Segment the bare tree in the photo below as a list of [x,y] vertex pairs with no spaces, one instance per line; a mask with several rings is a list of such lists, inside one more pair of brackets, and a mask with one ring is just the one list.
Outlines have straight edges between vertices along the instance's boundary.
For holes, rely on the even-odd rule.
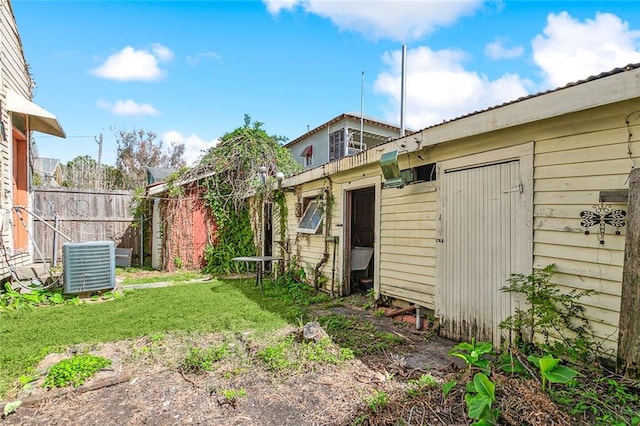
[[146,185],[146,167],[154,167],[179,168],[185,166],[186,163],[183,158],[184,150],[184,144],[171,144],[167,150],[163,150],[163,142],[157,139],[156,133],[140,129],[130,131],[118,130],[115,133],[117,145],[117,158],[115,167],[121,172],[124,180],[124,185],[126,189],[134,189]]

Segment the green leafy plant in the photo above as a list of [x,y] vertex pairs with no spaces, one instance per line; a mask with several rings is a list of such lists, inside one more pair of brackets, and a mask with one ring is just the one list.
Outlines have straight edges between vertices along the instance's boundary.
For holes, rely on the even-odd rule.
[[603,371],[598,369],[596,377],[588,377],[584,380],[573,380],[568,385],[555,389],[549,388],[548,392],[555,402],[565,407],[566,411],[571,415],[591,420],[591,424],[614,425],[640,425],[640,389],[628,387],[634,383],[621,377],[600,376]]
[[105,358],[89,354],[79,354],[69,358],[65,359],[52,366],[44,380],[43,387],[47,388],[62,387],[70,385],[77,387],[83,384],[89,378],[102,369],[111,365],[111,361]]
[[6,417],[14,412],[21,406],[22,402],[21,400],[15,400],[17,401],[8,402],[4,407],[3,413],[4,417]]
[[442,389],[443,399],[446,399],[447,395],[454,389],[457,384],[457,381],[453,380],[454,381],[449,381],[442,384]]
[[295,362],[287,357],[287,349],[293,345],[294,341],[293,337],[288,337],[288,338],[274,345],[263,348],[257,352],[257,357],[266,363],[268,369],[277,372],[281,372],[291,368],[295,368]]
[[495,385],[484,373],[475,373],[473,381],[468,383],[467,392],[465,395],[465,400],[468,410],[468,414],[470,418],[476,420],[475,425],[492,425],[496,424],[499,414],[499,410],[491,408],[495,401]]
[[233,407],[235,407],[240,399],[246,397],[247,393],[245,389],[242,388],[238,389],[222,389],[217,392],[224,398],[224,403],[231,405]]
[[343,361],[349,360],[354,358],[353,350],[346,348],[337,348],[332,344],[331,339],[325,338],[315,342],[309,342],[301,345],[301,352],[305,360],[323,363],[338,364]]
[[376,412],[383,409],[389,405],[390,399],[389,395],[384,391],[374,390],[373,394],[367,397],[365,401],[371,411]]
[[[584,359],[590,356],[593,350],[594,343],[591,338],[591,330],[587,319],[584,314],[584,307],[578,303],[579,298],[593,294],[592,290],[578,290],[574,289],[567,293],[563,293],[555,284],[550,282],[556,266],[551,264],[542,269],[534,270],[532,274],[511,274],[508,285],[502,288],[502,291],[521,294],[525,296],[529,306],[527,309],[516,308],[514,315],[508,317],[500,324],[500,328],[512,330],[516,333],[516,344],[533,344],[536,332],[543,336],[545,345],[549,348],[568,353],[576,359]],[[551,345],[551,335],[558,340],[557,344]]]
[[550,353],[540,358],[539,358],[531,354],[527,359],[539,369],[542,379],[542,387],[543,391],[546,390],[546,386],[547,382],[552,383],[568,383],[576,376],[578,372],[566,366],[560,365],[561,358],[554,358]]
[[408,381],[408,387],[406,391],[407,395],[413,397],[417,397],[424,394],[426,389],[434,387],[438,385],[437,380],[430,374],[423,374],[417,379]]
[[490,366],[490,360],[484,357],[493,353],[493,345],[489,342],[476,342],[473,337],[471,343],[465,342],[460,343],[452,348],[449,352],[449,355],[458,357],[465,361],[468,366],[477,368],[489,375],[491,369]]
[[519,359],[515,356],[511,350],[506,351],[501,353],[498,357],[498,363],[500,367],[504,372],[514,374],[526,374],[527,371],[522,364]]
[[185,373],[190,373],[201,374],[207,371],[212,371],[215,363],[229,355],[227,345],[220,345],[222,346],[217,346],[205,348],[191,348],[189,353],[179,366],[180,370]]
[[10,311],[23,308],[31,308],[40,306],[68,304],[78,304],[80,299],[76,296],[67,296],[63,295],[61,290],[52,290],[36,288],[31,288],[27,290],[17,290],[12,287],[10,283],[4,283],[4,290],[0,292],[0,312]]

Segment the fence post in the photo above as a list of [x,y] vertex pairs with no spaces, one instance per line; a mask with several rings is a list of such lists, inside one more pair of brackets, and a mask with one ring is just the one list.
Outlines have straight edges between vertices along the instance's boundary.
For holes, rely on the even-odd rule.
[[625,250],[620,311],[618,347],[618,366],[622,373],[629,377],[640,378],[640,241],[640,169],[633,169],[630,174],[629,183],[628,210],[625,243]]
[[54,222],[53,242],[52,261],[52,267],[56,267],[57,265],[57,255],[58,235],[59,221],[59,217],[58,213],[55,213]]

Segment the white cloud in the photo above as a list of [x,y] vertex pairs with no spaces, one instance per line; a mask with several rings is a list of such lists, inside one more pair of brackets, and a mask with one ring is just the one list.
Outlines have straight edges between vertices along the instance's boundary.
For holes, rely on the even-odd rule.
[[265,0],[264,3],[266,4],[268,11],[272,14],[278,14],[282,10],[291,10],[295,7],[299,0]]
[[[465,69],[461,63],[467,58],[464,52],[457,50],[444,50],[434,51],[424,46],[407,52],[406,127],[416,130],[475,111],[516,99],[528,93],[527,86],[532,85],[529,81],[512,74],[506,74],[495,80],[491,80],[486,76]],[[386,52],[382,58],[388,69],[377,76],[373,89],[378,93],[389,96],[389,104],[387,120],[398,123],[400,114],[401,78],[401,51]]]
[[151,45],[151,50],[156,58],[161,62],[165,62],[173,60],[174,54],[172,50],[160,44],[155,43]]
[[494,41],[486,45],[484,51],[485,55],[490,58],[495,60],[500,59],[507,59],[516,58],[522,56],[524,52],[524,48],[521,46],[507,47],[507,43],[510,41],[506,38],[496,38]]
[[113,103],[101,100],[97,102],[100,108],[106,109],[117,115],[130,116],[155,116],[159,115],[159,111],[150,104],[144,103],[138,103],[132,100],[119,100]]
[[164,76],[164,72],[160,69],[159,64],[162,62],[167,62],[173,58],[173,52],[168,48],[159,44],[155,44],[151,46],[151,50],[137,50],[130,46],[126,47],[120,51],[108,57],[104,63],[90,72],[101,78],[123,81],[155,81],[160,79]]
[[386,38],[402,41],[416,40],[432,32],[435,28],[450,25],[463,16],[472,14],[483,4],[483,0],[424,1],[410,0],[401,0],[395,1],[385,0],[338,1],[316,0],[263,0],[270,13],[276,14],[283,10],[293,11],[298,6],[308,13],[312,13],[331,20],[340,30],[349,30],[358,32],[375,39]]
[[532,42],[534,61],[542,70],[548,86],[557,87],[631,63],[640,62],[640,53],[637,48],[640,32],[636,30],[630,30],[628,24],[615,15],[607,13],[597,13],[594,19],[588,19],[583,22],[574,19],[566,11],[559,14],[548,14],[547,25],[544,29],[542,34],[537,35]]
[[185,145],[184,158],[188,165],[192,165],[210,148],[216,145],[219,141],[218,139],[214,139],[207,141],[193,134],[189,136],[185,136],[177,131],[173,130],[165,133],[162,137],[163,142],[167,144],[176,143]]
[[187,56],[186,61],[188,65],[196,67],[202,59],[211,58],[211,59],[220,60],[222,59],[220,55],[215,52],[209,51],[207,52],[202,52],[195,56]]

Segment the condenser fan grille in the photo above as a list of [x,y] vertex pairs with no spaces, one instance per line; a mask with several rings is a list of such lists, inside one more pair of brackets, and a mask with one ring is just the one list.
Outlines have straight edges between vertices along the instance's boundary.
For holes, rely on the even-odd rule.
[[63,252],[64,272],[63,276],[65,293],[79,293],[113,289],[115,286],[115,246],[113,241],[93,241],[91,242],[72,242],[63,244]]

